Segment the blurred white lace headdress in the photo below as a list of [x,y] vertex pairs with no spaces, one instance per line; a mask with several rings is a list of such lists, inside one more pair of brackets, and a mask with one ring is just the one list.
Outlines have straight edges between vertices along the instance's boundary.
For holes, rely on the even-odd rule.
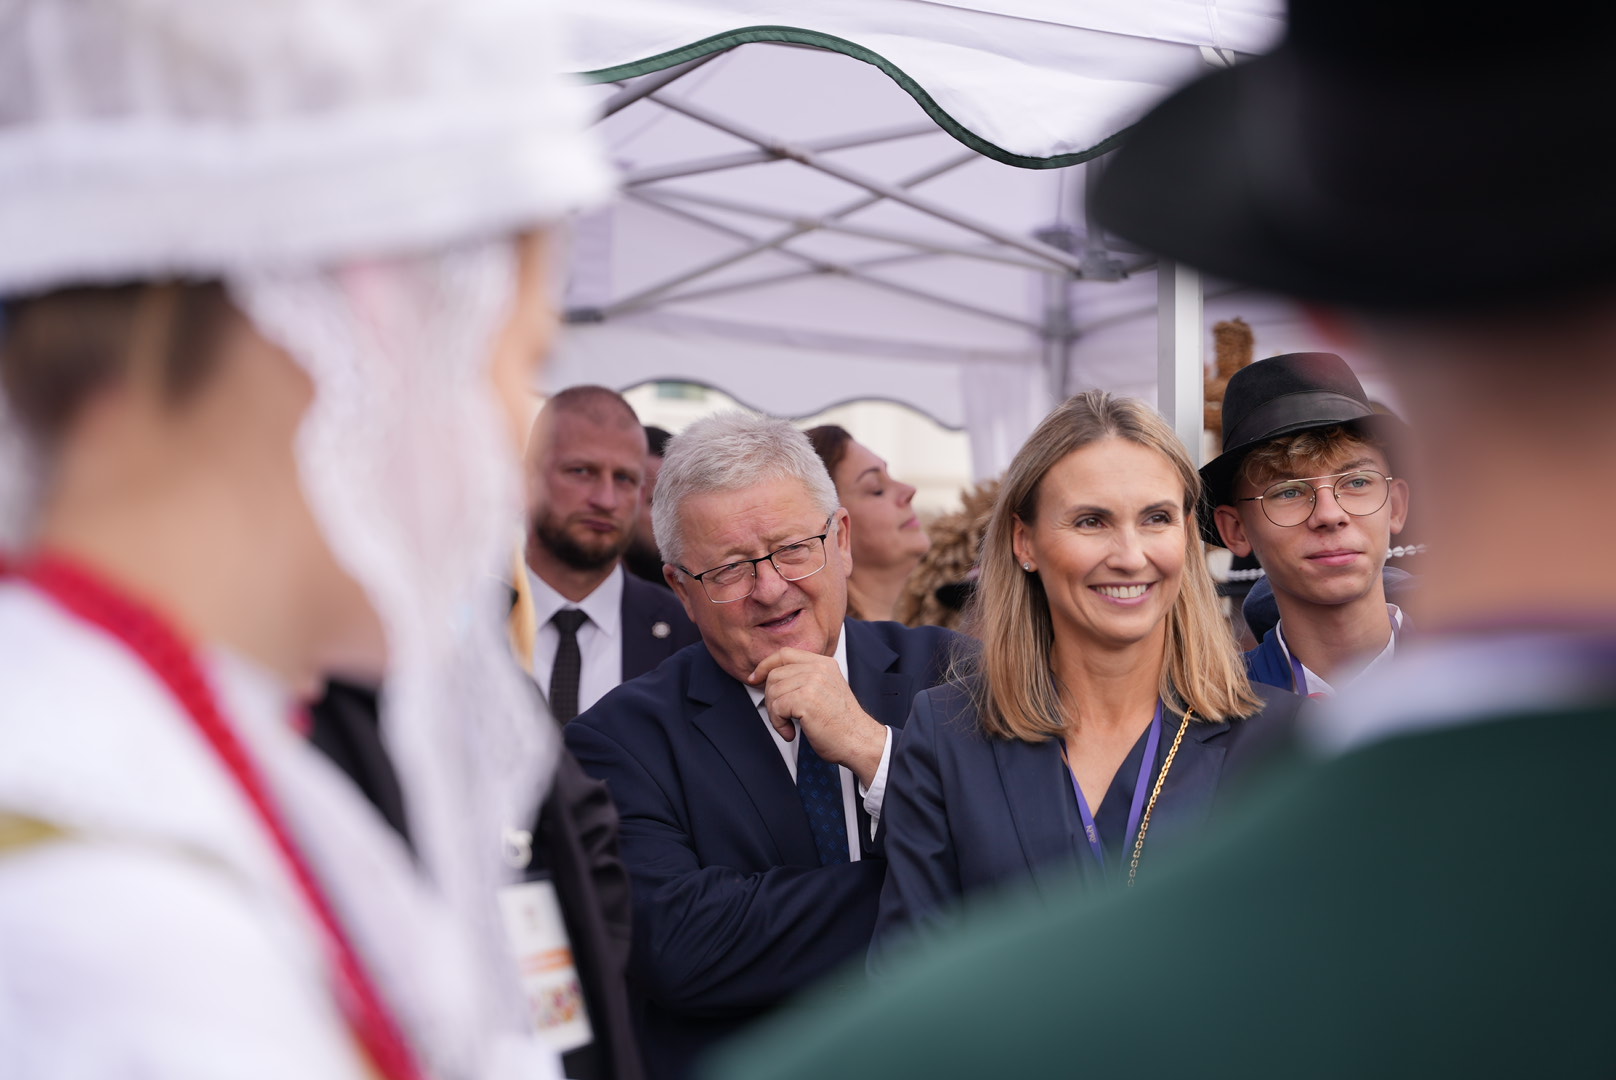
[[[0,0],[0,299],[74,285],[180,278],[222,279],[242,311],[311,375],[317,392],[297,445],[305,493],[335,555],[366,589],[387,630],[391,660],[382,718],[423,864],[478,937],[487,964],[505,961],[493,904],[497,847],[502,825],[527,822],[553,766],[557,738],[535,715],[492,613],[520,504],[520,487],[483,370],[514,285],[513,231],[555,220],[605,197],[612,180],[587,127],[587,100],[557,77],[557,25],[537,0]],[[25,546],[36,506],[31,451],[0,394],[0,552]],[[516,1024],[517,998],[487,1004]]]

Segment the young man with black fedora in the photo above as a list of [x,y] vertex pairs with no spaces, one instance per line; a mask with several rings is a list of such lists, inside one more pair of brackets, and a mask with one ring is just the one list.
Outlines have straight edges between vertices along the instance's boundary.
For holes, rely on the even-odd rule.
[[1608,1076],[1616,1059],[1616,844],[1609,774],[1616,750],[1616,501],[1610,495],[1616,448],[1616,111],[1608,108],[1608,44],[1616,35],[1616,5],[1565,4],[1499,25],[1454,0],[1423,4],[1290,0],[1286,36],[1272,53],[1212,72],[1169,97],[1133,126],[1098,186],[1092,211],[1110,232],[1204,272],[1306,300],[1324,326],[1378,359],[1395,383],[1420,463],[1420,510],[1434,550],[1417,595],[1420,632],[1386,672],[1314,707],[1313,758],[1230,820],[1190,859],[1121,895],[1042,897],[980,915],[951,942],[889,974],[876,994],[803,1006],[713,1072],[720,1080],[923,1076],[1357,1077]]
[[1410,494],[1406,479],[1392,474],[1391,449],[1400,421],[1374,411],[1356,376],[1338,355],[1317,352],[1281,355],[1249,365],[1231,377],[1224,401],[1224,451],[1200,470],[1212,510],[1204,515],[1204,536],[1243,557],[1255,554],[1272,588],[1281,619],[1244,658],[1252,680],[1305,695],[1324,696],[1386,664],[1394,653],[1404,618],[1400,609],[1387,602],[1382,576],[1392,537],[1403,529]]

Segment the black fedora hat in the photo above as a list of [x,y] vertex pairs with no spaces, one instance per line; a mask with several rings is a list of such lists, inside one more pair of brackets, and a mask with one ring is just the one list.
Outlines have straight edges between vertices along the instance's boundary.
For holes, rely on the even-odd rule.
[[1286,36],[1274,51],[1194,81],[1159,104],[1127,133],[1096,187],[1093,209],[1102,226],[1145,248],[1221,277],[1302,299],[1387,312],[1461,310],[1512,299],[1524,302],[1616,280],[1616,153],[1616,110],[1610,107],[1607,49],[1616,32],[1616,5],[1579,2],[1546,9],[1503,25],[1468,2],[1413,4],[1385,0],[1290,0]]
[[1235,474],[1249,452],[1270,440],[1309,430],[1338,426],[1388,444],[1397,441],[1403,425],[1392,415],[1376,412],[1355,374],[1338,355],[1321,352],[1283,354],[1253,363],[1235,373],[1228,382],[1223,401],[1223,452],[1200,469],[1207,499],[1200,518],[1204,538],[1222,547],[1211,509],[1230,501]]

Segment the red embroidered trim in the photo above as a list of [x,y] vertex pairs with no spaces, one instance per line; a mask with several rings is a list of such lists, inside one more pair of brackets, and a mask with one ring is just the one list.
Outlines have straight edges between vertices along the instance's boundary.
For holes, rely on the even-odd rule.
[[[253,806],[323,930],[336,984],[336,997],[349,1026],[378,1071],[389,1080],[424,1080],[411,1051],[348,939],[322,889],[295,844],[265,784],[247,750],[223,716],[188,644],[158,615],[120,592],[87,568],[59,555],[45,554],[12,571],[53,598],[64,609],[122,641],[170,689]],[[0,576],[8,571],[0,561]]]

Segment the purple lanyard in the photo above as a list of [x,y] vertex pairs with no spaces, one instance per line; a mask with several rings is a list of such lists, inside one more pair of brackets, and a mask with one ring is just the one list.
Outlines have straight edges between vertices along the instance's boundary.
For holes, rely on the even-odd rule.
[[[1309,697],[1328,697],[1325,693],[1310,694],[1307,689],[1307,680],[1303,665],[1287,645],[1285,650],[1290,663],[1293,680],[1293,689],[1295,693]],[[1398,633],[1396,621],[1394,617],[1391,621],[1391,640],[1394,648]]]
[[[1293,691],[1299,695],[1312,697],[1308,690],[1308,684],[1303,665],[1296,656],[1287,649],[1293,680]],[[1328,696],[1321,693],[1316,696]]]
[[[1147,796],[1153,782],[1155,759],[1161,737],[1163,708],[1162,703],[1158,700],[1140,767],[1131,806],[1125,838],[1129,842],[1137,835]],[[1093,854],[1103,871],[1105,864],[1103,849],[1092,811],[1071,768],[1063,740],[1061,747],[1061,754],[1073,787],[1086,839]]]

